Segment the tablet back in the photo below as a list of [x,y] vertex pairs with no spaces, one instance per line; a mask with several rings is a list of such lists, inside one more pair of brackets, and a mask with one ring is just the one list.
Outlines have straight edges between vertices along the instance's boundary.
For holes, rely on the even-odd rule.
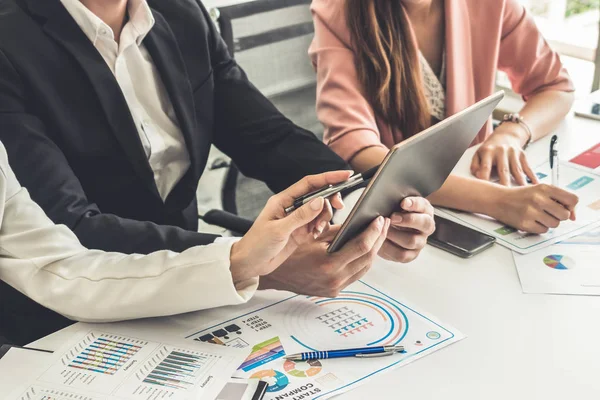
[[462,156],[504,96],[504,92],[497,93],[454,115],[418,134],[396,145],[392,148],[349,215],[328,250],[330,253],[339,250],[345,243],[363,230],[378,216],[382,215],[388,217],[394,212],[400,210],[400,201],[409,196],[427,197],[441,187]]

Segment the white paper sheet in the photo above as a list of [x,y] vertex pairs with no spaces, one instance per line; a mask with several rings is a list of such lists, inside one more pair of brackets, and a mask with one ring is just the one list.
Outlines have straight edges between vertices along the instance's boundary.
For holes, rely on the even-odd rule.
[[[186,335],[187,339],[225,345],[244,349],[250,354],[235,376],[261,378],[270,384],[266,398],[272,400],[325,399],[349,390],[377,374],[402,366],[465,337],[456,330],[388,295],[365,282],[360,281],[355,283],[342,292],[338,298],[332,299],[285,294],[281,294],[261,303],[254,302],[245,308],[230,309],[228,318],[220,318],[197,328]],[[339,349],[394,344],[405,345],[406,353],[387,357],[370,359],[349,358],[303,362],[284,361],[284,355],[302,351]]]
[[51,361],[54,357],[53,353],[48,353],[16,348],[11,348],[0,360],[0,399],[6,399],[15,388],[25,384],[29,381],[32,375],[41,374],[47,362]]
[[65,348],[46,363],[42,372],[31,377],[27,384],[15,390],[8,399],[21,400],[143,400],[168,399],[173,400],[214,399],[246,356],[238,350],[175,339],[161,342],[146,339],[141,331],[135,336],[119,331],[119,324],[90,328],[82,334],[75,335]]
[[584,234],[536,252],[525,255],[514,254],[515,262],[524,293],[591,295],[600,295],[600,227]]
[[[530,234],[516,230],[488,217],[480,215],[443,209],[437,210],[441,216],[451,216],[455,221],[479,230],[496,237],[498,243],[521,254],[531,253],[561,241],[578,235],[594,227],[600,220],[600,175],[587,169],[564,161],[560,168],[560,186],[576,194],[580,199],[577,209],[577,221],[565,221],[556,229],[541,235]],[[549,164],[545,163],[535,169],[541,183],[550,183],[551,177]]]

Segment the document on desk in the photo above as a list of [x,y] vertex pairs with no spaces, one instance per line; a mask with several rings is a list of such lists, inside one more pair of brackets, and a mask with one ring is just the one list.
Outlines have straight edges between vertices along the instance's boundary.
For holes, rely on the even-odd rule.
[[[462,339],[463,335],[453,328],[391,296],[361,280],[351,285],[335,299],[278,293],[266,293],[263,301],[254,301],[242,308],[229,308],[227,312],[216,310],[202,314],[202,321],[218,315],[215,319],[186,334],[187,339],[245,349],[248,356],[240,366],[235,376],[246,378],[259,378],[269,383],[265,399],[278,400],[325,399],[349,390],[378,374],[397,368]],[[283,356],[298,352],[402,344],[406,352],[379,358],[344,358],[298,362],[285,360]]]
[[[457,222],[474,228],[496,237],[498,243],[521,254],[531,253],[561,241],[581,234],[593,228],[600,220],[600,174],[590,169],[567,162],[562,162],[560,166],[560,183],[562,188],[572,192],[579,197],[579,203],[576,209],[577,213],[577,221],[565,221],[557,228],[548,233],[540,235],[527,233],[514,229],[486,216],[445,209],[437,209],[441,216],[449,216]],[[544,163],[535,169],[540,182],[550,184],[551,176],[549,163]]]
[[114,328],[102,329],[93,328],[82,334],[78,335],[50,361],[44,366],[43,371],[30,379],[27,384],[15,390],[9,399],[16,400],[146,400],[164,399],[177,400],[214,399],[229,380],[231,375],[245,358],[245,354],[239,350],[219,347],[177,339],[161,342],[121,333],[117,324]]
[[600,295],[600,227],[575,237],[536,252],[524,255],[513,253],[516,266],[524,293],[554,294],[591,295]]
[[53,360],[54,356],[52,353],[48,353],[21,348],[11,348],[0,360],[0,399],[6,399],[13,391],[15,387],[19,387],[27,383],[31,377],[42,373],[45,365]]

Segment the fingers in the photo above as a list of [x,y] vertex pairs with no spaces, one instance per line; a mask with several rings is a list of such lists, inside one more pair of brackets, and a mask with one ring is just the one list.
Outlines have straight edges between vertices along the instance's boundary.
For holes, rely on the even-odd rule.
[[549,228],[539,222],[535,221],[531,221],[527,223],[526,223],[524,227],[524,230],[529,233],[540,234],[541,234],[545,233],[549,231]]
[[579,201],[579,197],[572,193],[559,188],[548,185],[542,185],[542,190],[550,197],[564,206],[570,211],[574,211],[575,207]]
[[330,200],[332,207],[338,210],[339,210],[343,209],[345,206],[342,197],[340,193],[338,193],[328,199]]
[[550,214],[542,210],[543,211],[540,211],[536,217],[536,222],[537,222],[541,224],[545,227],[549,229],[553,229],[558,227],[560,224],[560,220],[556,218]]
[[431,235],[435,229],[435,223],[432,215],[423,213],[422,214],[412,213],[394,213],[391,217],[393,227],[398,228],[403,228],[420,232],[427,236]]
[[397,246],[389,240],[387,240],[382,247],[379,253],[381,257],[387,260],[392,261],[403,263],[408,263],[412,261],[418,257],[420,250],[409,250]]
[[330,225],[325,231],[319,238],[319,242],[320,241],[328,243],[331,243],[341,228],[341,225]]
[[346,244],[341,250],[334,254],[337,259],[338,265],[346,265],[353,261],[370,252],[378,240],[385,226],[385,219],[381,216],[377,218],[359,235]]
[[375,242],[373,246],[370,251],[355,260],[351,262],[344,268],[344,272],[349,279],[347,281],[346,286],[355,280],[351,279],[357,274],[364,268],[370,266],[380,250],[386,240],[386,237],[389,232],[390,226],[390,220],[386,219],[383,230]]
[[[387,232],[390,226],[390,220],[385,218],[382,230],[369,251],[363,254],[347,263],[338,258],[334,260],[334,265],[337,267],[327,283],[324,294],[325,297],[337,297],[340,291],[366,274],[371,267],[377,255],[386,239]],[[337,257],[335,255],[331,257]]]
[[564,221],[570,218],[572,212],[559,203],[550,198],[544,198],[542,206],[544,211],[560,221]]
[[475,176],[477,172],[480,168],[481,162],[479,154],[477,151],[473,157],[471,165],[471,173]]
[[529,178],[532,184],[539,184],[539,179],[530,166],[526,155],[523,151],[520,156],[521,165],[523,170],[528,178]]
[[346,180],[354,173],[351,171],[333,171],[315,175],[307,176],[298,182],[274,197],[278,200],[279,204],[287,207],[291,205],[295,199],[309,193],[319,189],[328,185],[336,184]]
[[413,231],[399,230],[392,227],[388,232],[387,241],[401,248],[408,250],[421,250],[425,245],[427,241],[427,235],[417,233]]
[[497,163],[496,167],[497,169],[500,184],[504,186],[511,187],[511,178],[509,162],[508,155],[504,152],[497,155],[496,161]]
[[510,171],[515,180],[519,186],[526,186],[527,183],[525,177],[524,172],[522,168],[521,161],[517,151],[511,148],[508,155],[510,166]]
[[326,201],[322,198],[317,198],[299,208],[283,218],[274,222],[276,229],[278,229],[283,236],[289,236],[296,230],[310,224],[321,214],[325,207]]
[[433,207],[429,201],[424,198],[420,197],[408,197],[402,200],[401,205],[402,210],[413,213],[418,213],[427,214],[433,216],[434,212]]
[[333,216],[333,212],[331,204],[329,200],[325,199],[323,208],[321,212],[315,220],[314,224],[313,235],[315,239],[322,235],[328,226]]
[[480,148],[479,153],[480,163],[479,168],[475,175],[477,178],[485,180],[490,180],[491,171],[493,166],[493,157],[492,150],[487,148]]

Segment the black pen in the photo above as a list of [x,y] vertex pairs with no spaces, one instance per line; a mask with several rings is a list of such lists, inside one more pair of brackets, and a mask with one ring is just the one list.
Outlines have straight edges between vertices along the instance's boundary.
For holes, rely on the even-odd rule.
[[319,197],[328,198],[344,190],[353,188],[361,184],[361,183],[369,181],[375,174],[380,166],[376,166],[363,173],[356,174],[349,178],[347,181],[339,183],[335,185],[330,185],[317,190],[295,199],[293,205],[285,209],[285,212],[289,214],[314,199]]

